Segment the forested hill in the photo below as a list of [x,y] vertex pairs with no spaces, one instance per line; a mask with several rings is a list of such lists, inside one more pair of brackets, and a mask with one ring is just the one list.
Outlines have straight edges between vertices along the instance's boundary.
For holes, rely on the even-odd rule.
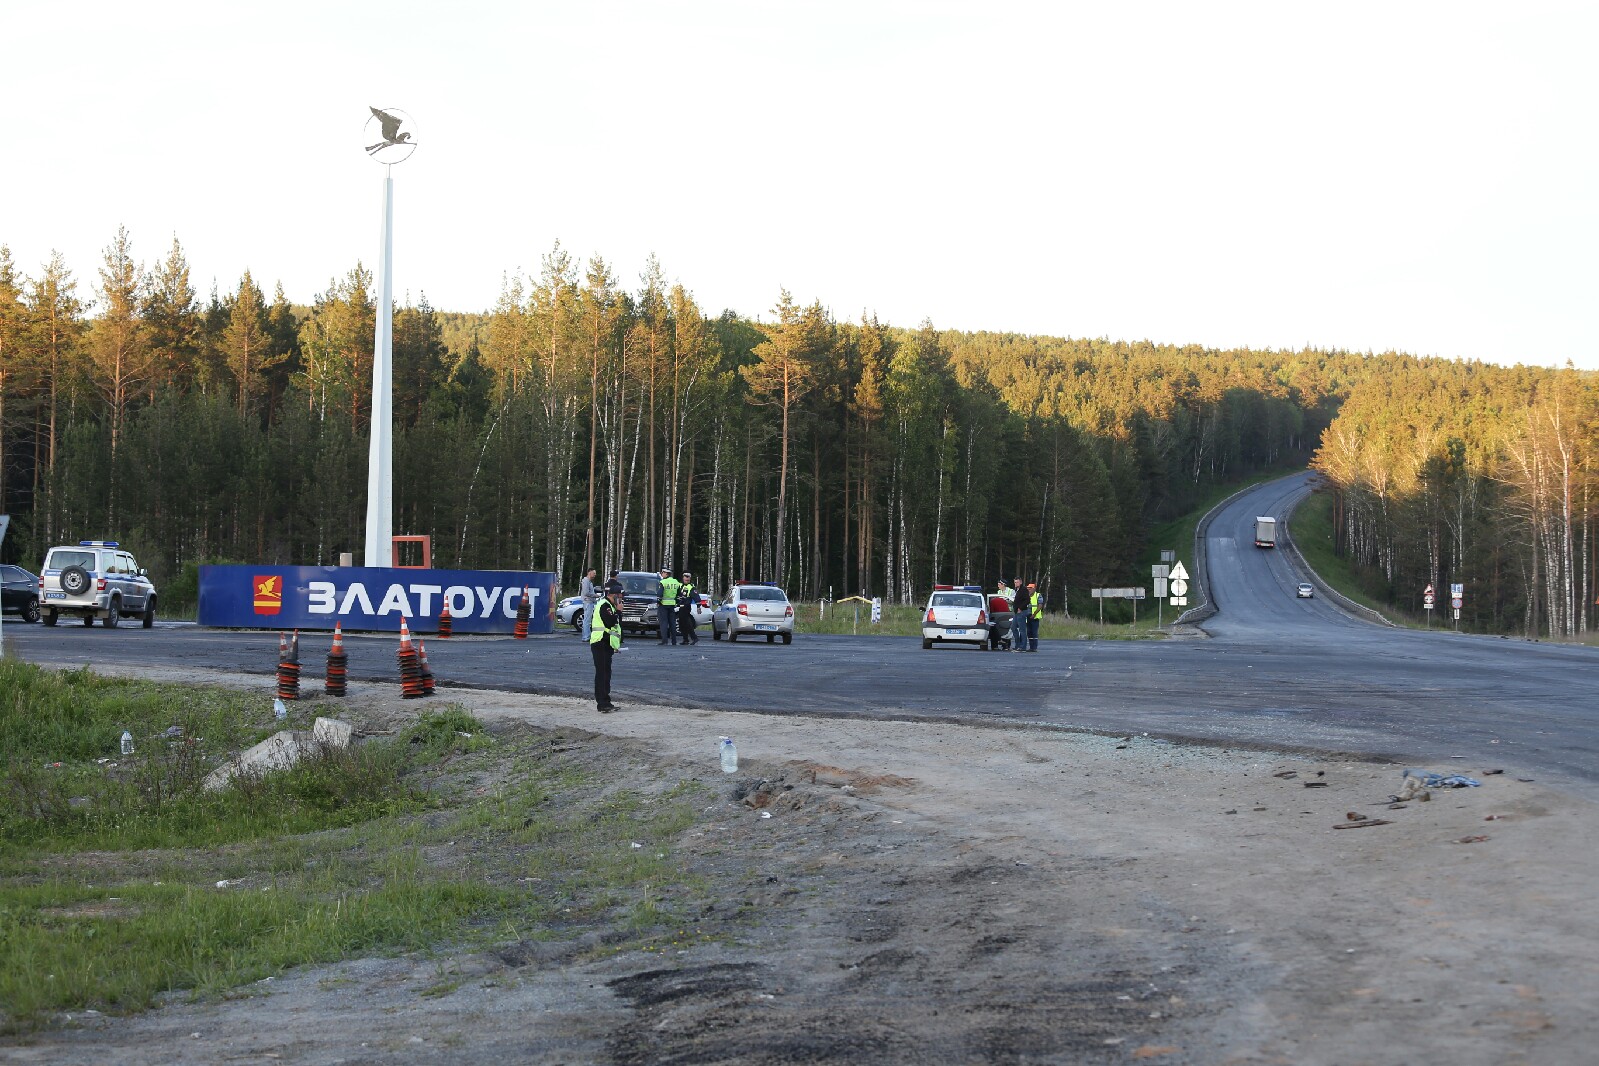
[[[1132,583],[1149,524],[1189,509],[1213,484],[1308,462],[1345,400],[1407,375],[1428,382],[1456,364],[1325,351],[1254,352],[893,327],[873,320],[845,321],[781,292],[760,322],[727,312],[711,318],[652,261],[631,289],[600,259],[579,263],[556,246],[535,276],[510,278],[488,314],[437,312],[423,299],[394,313],[396,532],[431,534],[437,566],[549,568],[570,588],[581,565],[689,569],[715,589],[737,577],[781,579],[797,597],[863,592],[914,602],[937,580],[991,582],[1003,573],[1039,580],[1052,607],[1088,611],[1090,586]],[[373,326],[371,275],[357,266],[303,307],[278,289],[269,300],[248,273],[232,292],[196,297],[179,243],[148,273],[136,264],[127,234],[121,232],[87,287],[57,258],[27,277],[0,248],[0,504],[15,517],[5,557],[32,564],[55,541],[111,536],[127,542],[160,579],[197,560],[327,564],[362,545]],[[1528,390],[1560,375],[1518,370]],[[1361,486],[1339,479],[1353,502]]]

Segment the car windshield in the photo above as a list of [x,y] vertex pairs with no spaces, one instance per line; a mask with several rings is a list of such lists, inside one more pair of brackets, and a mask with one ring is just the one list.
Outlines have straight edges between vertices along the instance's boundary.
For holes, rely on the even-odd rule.
[[979,608],[983,606],[981,597],[975,594],[967,593],[941,592],[933,594],[931,605],[935,607],[942,606],[952,607]]
[[745,587],[740,590],[740,597],[745,601],[783,601],[787,599],[786,594],[780,589],[765,587]]
[[51,553],[49,564],[49,568],[60,569],[75,565],[88,570],[93,570],[95,559],[94,552],[86,550],[58,550]]
[[622,575],[620,579],[626,596],[637,596],[658,597],[660,593],[660,581],[658,577],[646,575]]

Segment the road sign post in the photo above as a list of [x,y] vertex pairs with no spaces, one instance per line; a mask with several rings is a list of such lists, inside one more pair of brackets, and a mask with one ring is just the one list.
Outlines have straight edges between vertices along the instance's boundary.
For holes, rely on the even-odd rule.
[[1427,613],[1426,616],[1427,628],[1430,629],[1431,612],[1434,608],[1435,590],[1433,585],[1430,582],[1425,588],[1423,597],[1424,603],[1424,609]]
[[1170,582],[1170,599],[1173,606],[1187,606],[1187,595],[1190,577],[1180,559],[1173,566],[1169,574]]

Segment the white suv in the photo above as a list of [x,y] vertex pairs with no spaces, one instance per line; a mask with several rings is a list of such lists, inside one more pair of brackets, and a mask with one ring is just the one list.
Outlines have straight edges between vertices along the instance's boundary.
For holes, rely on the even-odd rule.
[[77,615],[89,626],[99,617],[107,628],[116,627],[122,615],[139,614],[146,629],[153,625],[157,601],[156,590],[132,555],[111,541],[81,541],[77,546],[59,546],[50,548],[40,572],[39,593],[41,619],[46,626],[54,626],[61,615]]

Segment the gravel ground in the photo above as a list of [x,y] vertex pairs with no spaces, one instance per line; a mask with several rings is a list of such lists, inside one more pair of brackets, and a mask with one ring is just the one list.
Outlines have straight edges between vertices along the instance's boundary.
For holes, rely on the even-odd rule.
[[[784,717],[631,705],[608,717],[575,700],[475,691],[450,693],[486,723],[587,730],[583,760],[601,773],[701,779],[719,796],[679,844],[683,860],[725,886],[700,925],[727,933],[668,955],[602,951],[603,934],[563,946],[505,943],[483,953],[355,960],[290,972],[222,1001],[175,1000],[142,1016],[78,1016],[0,1050],[0,1061],[20,1063],[601,1063],[1401,1063],[1591,1062],[1599,979],[1594,810],[1585,802],[1519,779],[1515,768],[1454,763],[1429,769],[1471,774],[1483,783],[1389,809],[1402,767],[1280,752],[1228,750],[1042,729]],[[363,685],[351,705],[358,718],[396,722],[421,710],[383,686]],[[717,735],[738,741],[739,773],[718,770]],[[188,672],[182,677],[264,688],[263,680]],[[1355,826],[1353,814],[1389,824]]]

